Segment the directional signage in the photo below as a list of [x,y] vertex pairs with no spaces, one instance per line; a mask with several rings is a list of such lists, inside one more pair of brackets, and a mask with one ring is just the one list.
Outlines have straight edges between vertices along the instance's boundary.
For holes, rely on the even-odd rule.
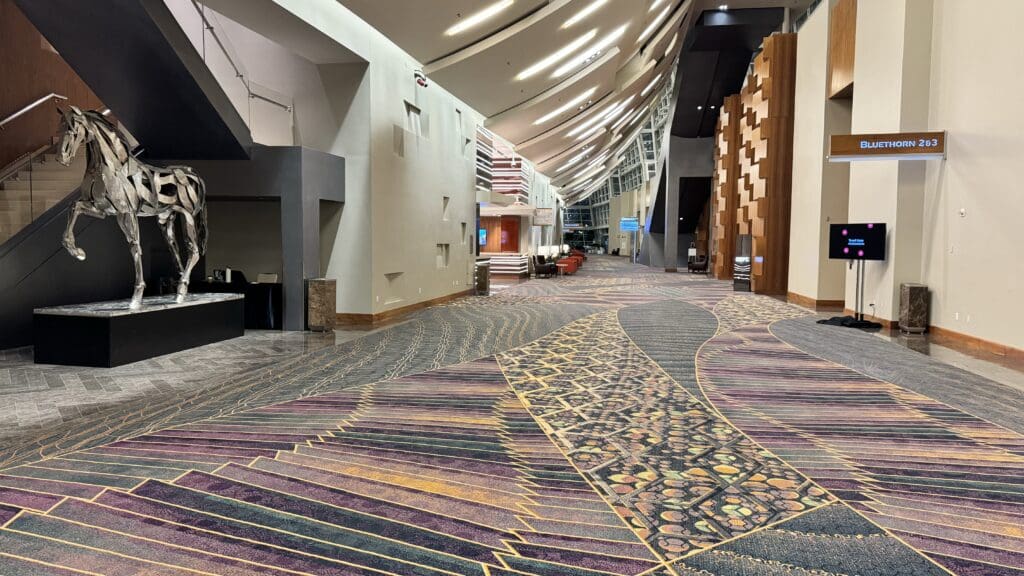
[[639,223],[638,218],[634,217],[624,217],[620,219],[620,232],[635,232],[639,230]]
[[894,160],[941,159],[945,157],[946,132],[920,132],[871,134],[831,135],[829,162],[845,162],[869,160]]

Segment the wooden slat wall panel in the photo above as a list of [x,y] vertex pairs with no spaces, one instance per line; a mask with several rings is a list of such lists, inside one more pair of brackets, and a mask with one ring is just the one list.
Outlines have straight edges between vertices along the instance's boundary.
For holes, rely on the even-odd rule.
[[[41,35],[11,0],[0,0],[0,118],[5,117],[51,91],[70,97],[68,104],[90,109],[103,107],[100,101],[59,55],[48,48]],[[58,130],[59,120],[54,105],[47,104],[32,111],[9,124],[0,134],[0,167],[5,166],[21,155],[48,143]]]
[[856,0],[839,0],[830,8],[829,37],[829,98],[852,98],[853,90],[855,51],[856,19],[857,7]]
[[724,99],[719,115],[715,143],[715,169],[713,175],[713,212],[714,216],[713,229],[713,273],[716,278],[726,280],[732,278],[732,263],[735,251],[735,239],[737,232],[736,218],[738,203],[739,150],[740,140],[739,132],[741,104],[739,95],[732,95]]
[[792,174],[793,109],[795,84],[796,34],[775,34],[765,39],[763,51],[755,58],[752,71],[740,95],[741,105],[738,202],[736,214],[738,233],[752,235],[752,266],[751,287],[754,292],[765,294],[785,294],[787,287]]

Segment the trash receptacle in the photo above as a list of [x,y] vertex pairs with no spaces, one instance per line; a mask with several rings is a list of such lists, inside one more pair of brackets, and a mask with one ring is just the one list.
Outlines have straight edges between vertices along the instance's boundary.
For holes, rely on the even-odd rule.
[[901,283],[899,311],[899,326],[901,331],[912,333],[923,333],[928,329],[929,317],[930,300],[929,291],[926,285],[914,283]]
[[475,272],[475,277],[476,295],[489,295],[490,265],[490,259],[480,259],[476,261]]

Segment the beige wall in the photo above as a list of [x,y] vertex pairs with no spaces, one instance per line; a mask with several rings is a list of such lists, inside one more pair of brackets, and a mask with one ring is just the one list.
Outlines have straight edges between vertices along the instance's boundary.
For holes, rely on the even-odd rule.
[[[847,203],[831,192],[842,187],[845,174],[829,174],[830,164],[823,163],[829,131],[840,133],[846,111],[825,100],[827,12],[819,8],[800,31],[798,54],[794,188],[790,290],[822,300],[837,292],[828,271],[826,226],[829,221],[884,222],[889,226],[886,262],[866,262],[866,313],[888,320],[898,319],[898,291],[901,282],[924,282],[932,291],[931,325],[1017,348],[1024,348],[1024,312],[1020,306],[1024,269],[1018,253],[1020,221],[1024,215],[1024,195],[1019,193],[1020,158],[1024,145],[1024,119],[1015,103],[1024,92],[1024,77],[1013,72],[1024,58],[1024,51],[1014,39],[1016,28],[1024,19],[1024,1],[990,0],[980,3],[957,0],[859,0],[853,99],[849,133],[947,130],[947,160],[855,162],[849,166]],[[853,272],[845,272],[845,302],[853,308],[855,285]]]
[[791,238],[788,291],[817,300],[844,300],[845,262],[828,260],[828,236],[829,224],[846,222],[849,197],[849,165],[827,162],[828,139],[831,134],[850,132],[850,102],[846,100],[827,100],[829,11],[826,3],[815,11],[801,28],[798,34],[795,105]]
[[958,332],[1024,349],[1024,286],[1024,261],[1021,257],[1021,231],[1024,220],[1024,194],[1020,185],[1024,155],[1024,115],[1019,104],[1024,98],[1024,76],[1020,73],[1024,52],[1018,37],[1024,17],[1024,3],[1017,0],[988,0],[970,3],[960,0],[935,0],[930,87],[929,128],[947,130],[948,159],[943,162],[928,162],[924,190],[922,279],[932,288],[932,324]]
[[[851,129],[853,133],[914,131],[927,129],[927,78],[930,67],[931,0],[859,0],[857,14],[857,32]],[[850,168],[850,194],[848,218],[850,222],[885,222],[889,230],[886,261],[865,263],[865,313],[884,319],[895,319],[898,315],[898,293],[901,282],[920,282],[922,199],[924,180],[924,167],[921,161],[875,161],[854,163]],[[854,273],[848,270],[846,280],[846,301],[849,308],[853,307],[856,286]]]

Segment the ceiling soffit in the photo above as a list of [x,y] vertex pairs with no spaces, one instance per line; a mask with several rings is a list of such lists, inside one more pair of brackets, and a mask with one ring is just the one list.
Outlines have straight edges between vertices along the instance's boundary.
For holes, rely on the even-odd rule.
[[[663,89],[683,43],[679,32],[693,0],[387,0],[338,0],[425,65],[423,70],[431,79],[489,118],[486,127],[517,146],[517,152],[535,164],[539,171],[562,181],[565,175],[556,172],[561,159],[571,158],[574,152],[589,146],[592,158],[621,144],[622,131],[638,124],[628,119]],[[591,122],[628,99],[628,103],[605,121]],[[453,27],[469,22],[476,24],[452,34]],[[594,124],[569,136],[572,131],[589,122]],[[615,131],[610,126],[625,117]],[[483,12],[488,18],[472,20]]]

